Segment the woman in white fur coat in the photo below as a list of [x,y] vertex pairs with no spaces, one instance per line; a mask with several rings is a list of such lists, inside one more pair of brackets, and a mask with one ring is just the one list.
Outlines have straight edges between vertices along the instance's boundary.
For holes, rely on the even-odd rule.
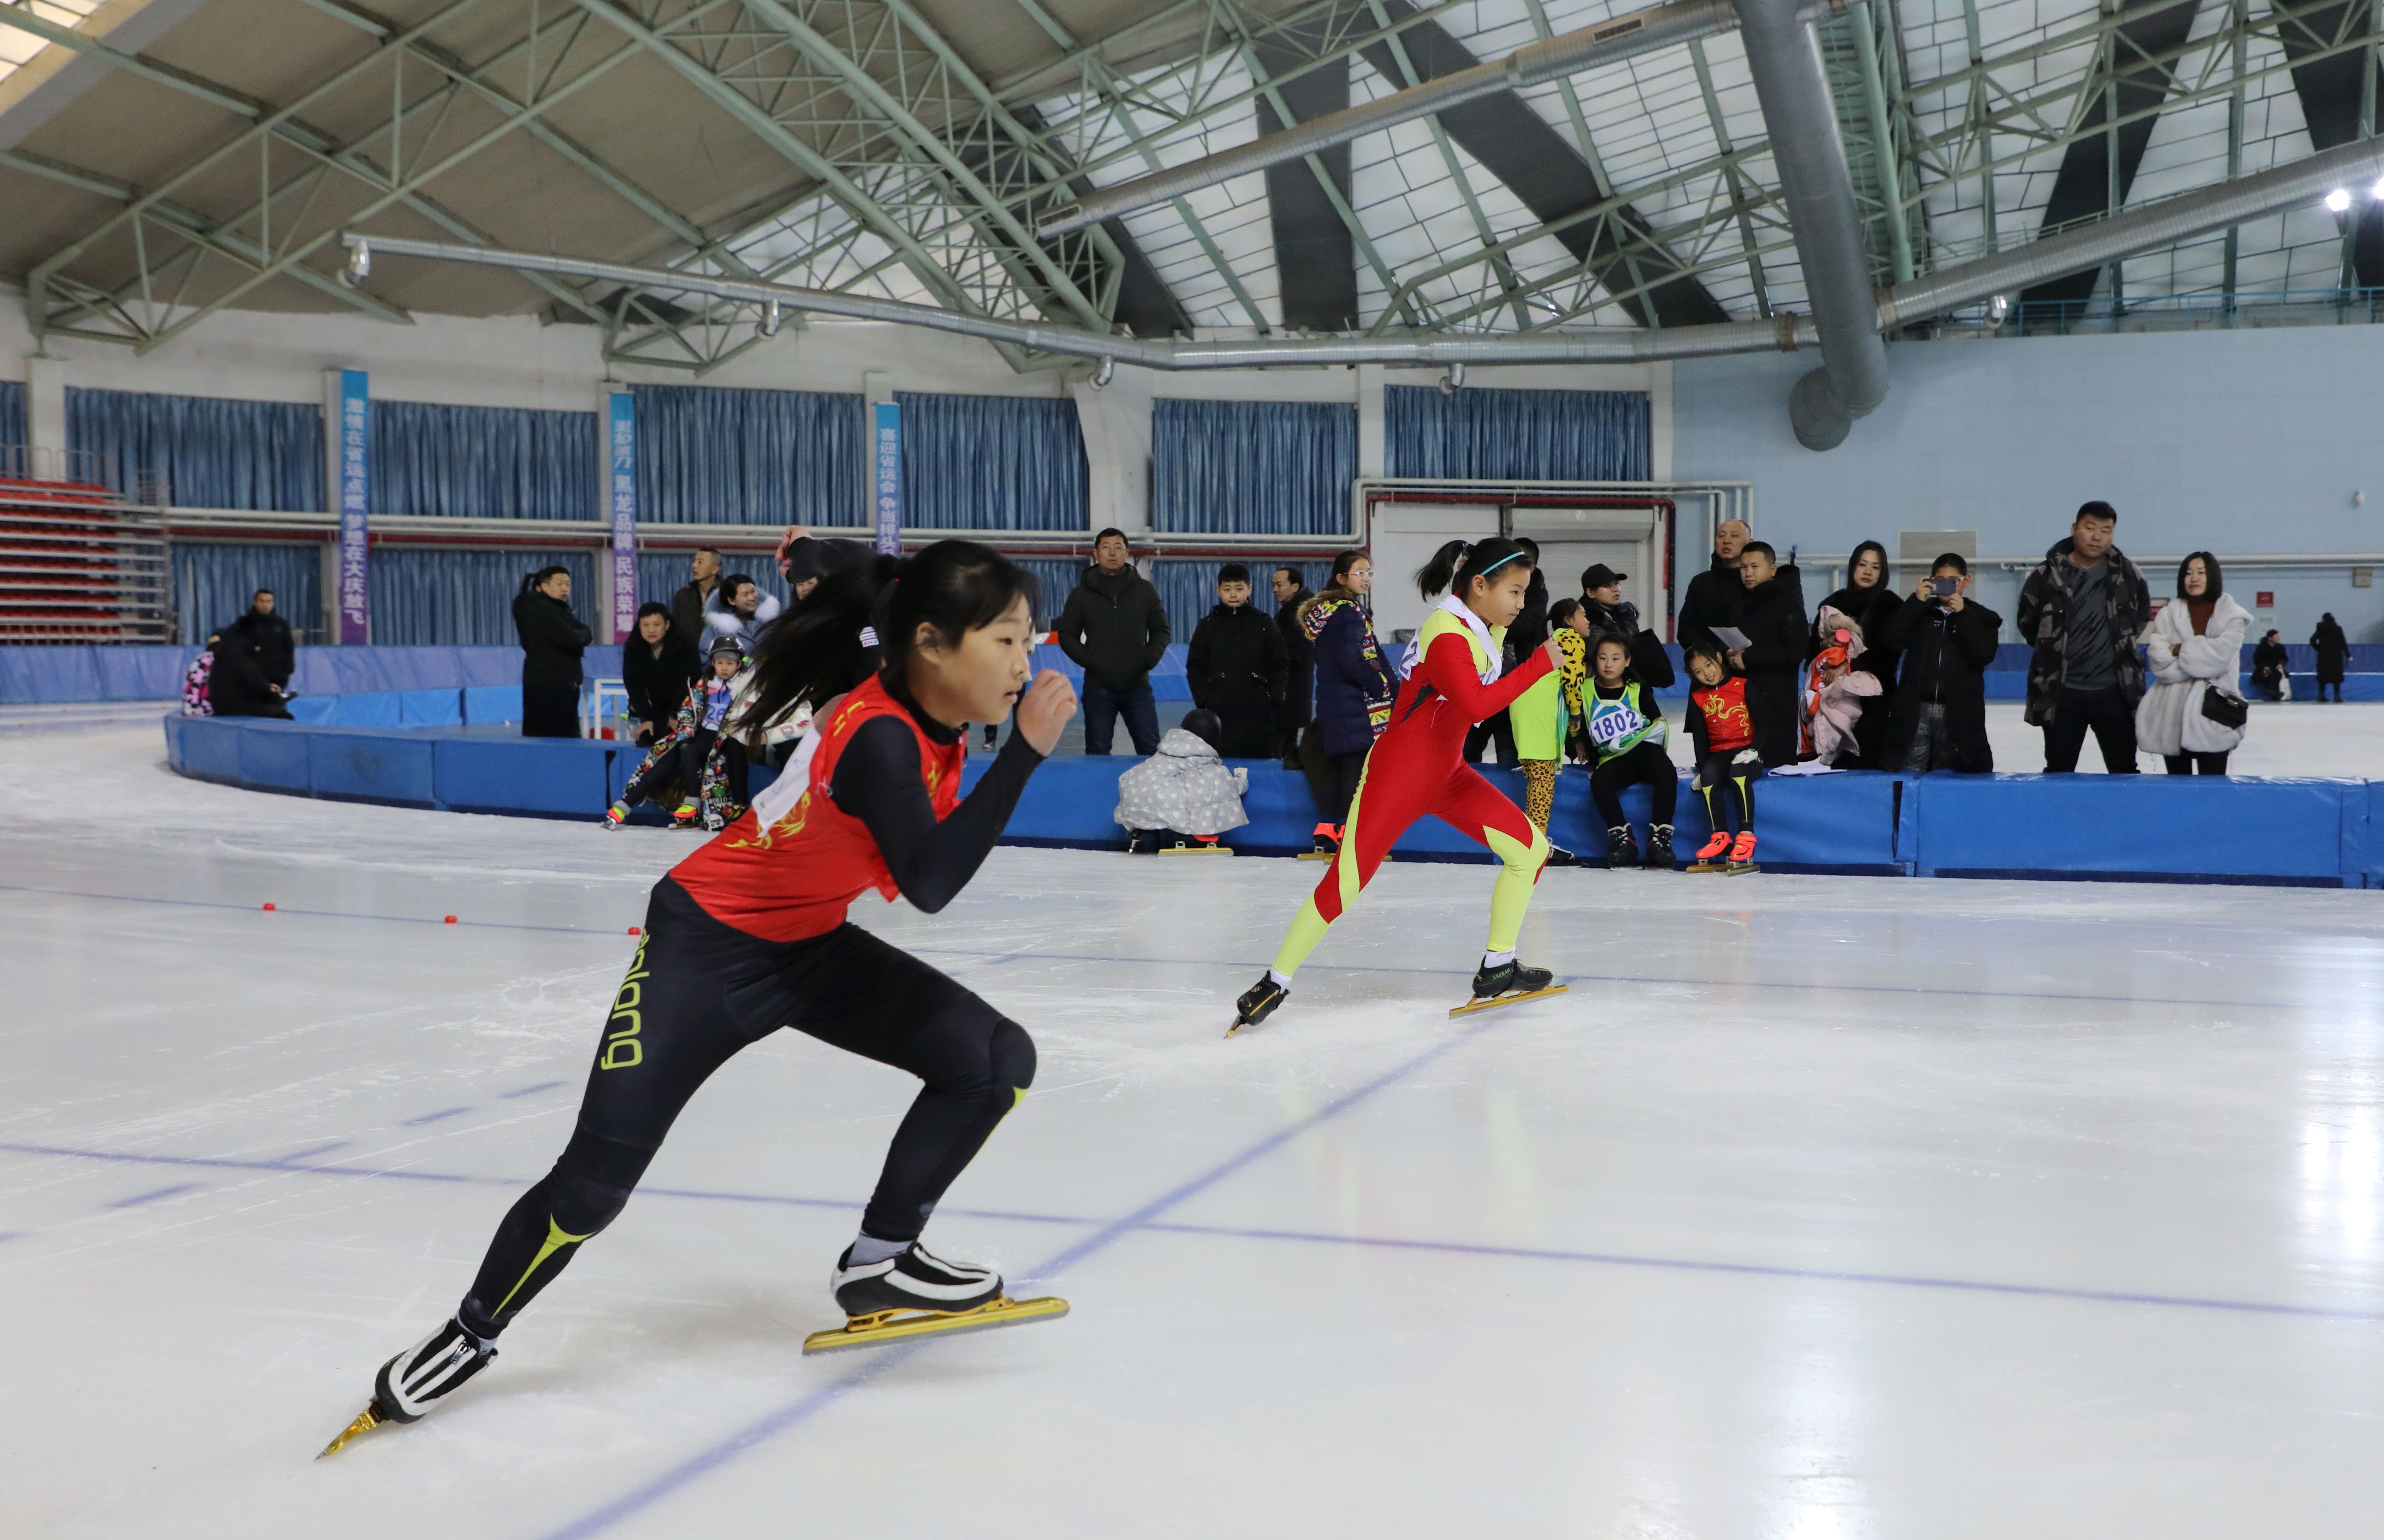
[[2139,747],[2161,755],[2169,775],[2225,775],[2229,754],[2244,736],[2241,727],[2228,727],[2204,714],[2204,695],[2215,688],[2240,701],[2241,651],[2252,615],[2224,592],[2220,564],[2212,553],[2198,551],[2180,564],[2176,600],[2163,607],[2145,634],[2148,666],[2154,681],[2137,709],[2136,727]]

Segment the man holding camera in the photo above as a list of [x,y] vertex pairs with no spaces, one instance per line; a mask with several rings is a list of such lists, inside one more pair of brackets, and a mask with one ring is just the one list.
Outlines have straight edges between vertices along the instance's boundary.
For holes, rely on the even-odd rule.
[[2043,730],[2047,773],[2074,773],[2086,734],[2091,727],[2110,774],[2135,774],[2138,768],[2134,712],[2144,692],[2144,668],[2135,643],[2152,615],[2148,590],[2142,574],[2114,544],[2117,512],[2107,503],[2093,500],[2079,508],[2068,538],[2055,543],[2022,585],[2018,618],[2020,637],[2032,646],[2025,720]]
[[1982,673],[1996,656],[2001,616],[1967,598],[1973,580],[1965,557],[1950,552],[1939,557],[1905,602],[1892,614],[1877,644],[1902,654],[1893,725],[1886,746],[1885,766],[1917,774],[1940,769],[1968,773],[1991,773],[1994,764],[1985,725]]

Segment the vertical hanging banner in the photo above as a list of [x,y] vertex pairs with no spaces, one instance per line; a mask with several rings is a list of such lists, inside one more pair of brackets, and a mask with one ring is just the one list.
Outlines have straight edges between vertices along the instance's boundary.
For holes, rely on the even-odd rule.
[[636,536],[636,431],[634,397],[625,391],[609,393],[606,427],[613,563],[612,588],[613,641],[625,642],[635,629],[639,587]]
[[338,369],[332,395],[337,407],[327,426],[332,441],[332,483],[339,520],[336,607],[338,644],[359,646],[368,644],[370,615],[368,575],[368,474],[370,429],[368,375],[361,369]]
[[900,522],[900,406],[893,403],[878,403],[875,407],[875,548],[882,553],[899,555]]

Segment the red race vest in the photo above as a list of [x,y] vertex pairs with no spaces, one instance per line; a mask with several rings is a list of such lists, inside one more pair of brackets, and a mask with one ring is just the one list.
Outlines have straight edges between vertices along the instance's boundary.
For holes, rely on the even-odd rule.
[[1752,716],[1745,700],[1745,677],[1732,676],[1715,688],[1696,687],[1692,690],[1692,702],[1704,714],[1709,753],[1732,752],[1753,745]]
[[[762,939],[785,943],[822,935],[844,922],[851,902],[874,887],[889,902],[899,888],[863,822],[836,806],[829,789],[844,747],[862,726],[875,717],[894,716],[915,735],[925,788],[938,821],[958,806],[966,743],[936,744],[874,677],[850,693],[813,729],[820,735],[801,796],[764,828],[756,806],[673,869],[670,874],[714,919]],[[760,802],[776,802],[766,791]]]

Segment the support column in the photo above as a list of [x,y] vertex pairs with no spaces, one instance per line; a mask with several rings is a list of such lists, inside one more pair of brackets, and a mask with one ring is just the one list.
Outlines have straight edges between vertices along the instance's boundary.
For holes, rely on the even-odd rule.
[[1674,446],[1673,392],[1674,362],[1669,360],[1654,362],[1649,366],[1648,389],[1650,410],[1650,479],[1669,483],[1673,478]]
[[1131,540],[1149,535],[1151,528],[1149,478],[1152,440],[1150,380],[1147,370],[1116,370],[1109,386],[1096,389],[1088,380],[1073,383],[1068,388],[1076,406],[1086,455],[1088,477],[1088,531],[1113,526],[1126,532]]
[[1360,478],[1378,478],[1386,475],[1384,369],[1381,365],[1359,365],[1354,371],[1358,428],[1357,444],[1357,471]]
[[864,530],[875,528],[878,480],[876,430],[879,405],[894,405],[894,392],[888,373],[874,370],[863,374],[863,412],[862,493],[859,520]]
[[[33,462],[53,461],[59,467],[57,474],[63,475],[67,441],[64,361],[42,356],[26,357],[26,442],[35,453],[30,457]],[[37,477],[45,473],[29,465],[28,470]]]

